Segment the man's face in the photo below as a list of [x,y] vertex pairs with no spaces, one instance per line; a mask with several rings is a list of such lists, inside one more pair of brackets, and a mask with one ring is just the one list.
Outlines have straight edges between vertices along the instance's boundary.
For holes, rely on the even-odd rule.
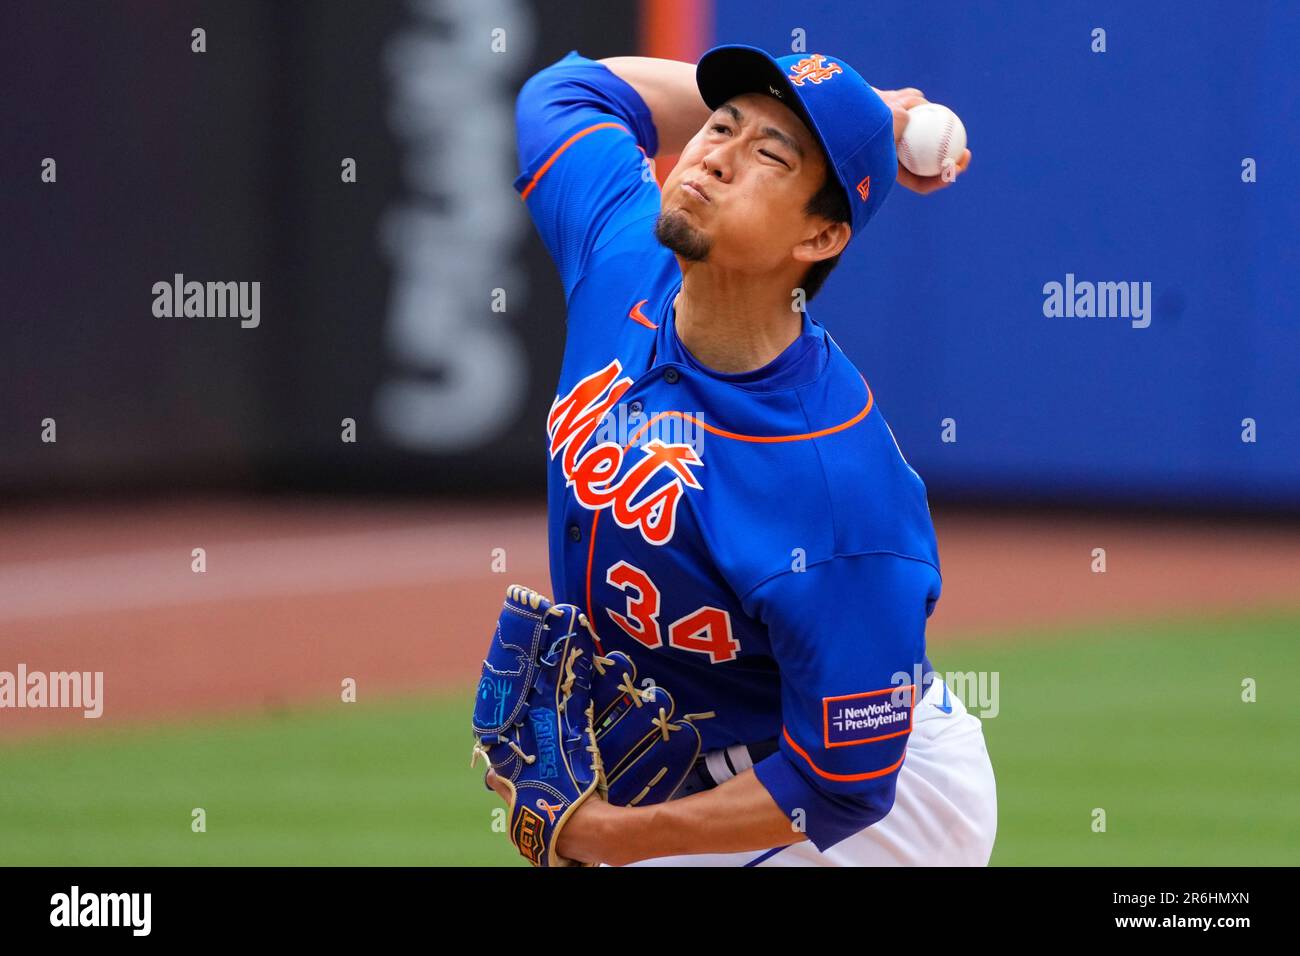
[[[746,272],[768,272],[789,262],[793,248],[825,227],[827,222],[807,216],[803,207],[823,185],[826,167],[821,146],[793,111],[775,98],[759,93],[747,93],[730,99],[716,110],[682,151],[677,164],[665,181],[655,233],[660,242],[688,261],[706,261],[719,267]],[[693,183],[707,194],[707,199],[690,188]]]

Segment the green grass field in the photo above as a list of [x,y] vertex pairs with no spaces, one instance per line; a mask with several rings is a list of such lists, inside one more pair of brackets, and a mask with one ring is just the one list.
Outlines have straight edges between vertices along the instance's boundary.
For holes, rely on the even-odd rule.
[[[1300,763],[1296,741],[1300,718],[1288,681],[1300,674],[1300,613],[1263,612],[1235,617],[1146,623],[1048,634],[1027,634],[994,643],[932,649],[939,671],[989,670],[999,674],[999,714],[983,724],[998,780],[1000,824],[994,864],[1164,865],[1300,864]],[[468,696],[335,705],[331,708],[168,728],[109,731],[0,744],[0,864],[135,865],[517,864],[503,833],[492,831],[492,812],[499,804],[468,767]],[[1257,681],[1258,702],[1242,703],[1242,680]],[[191,832],[192,809],[206,810],[206,833]],[[1092,832],[1093,808],[1105,809],[1106,833]]]

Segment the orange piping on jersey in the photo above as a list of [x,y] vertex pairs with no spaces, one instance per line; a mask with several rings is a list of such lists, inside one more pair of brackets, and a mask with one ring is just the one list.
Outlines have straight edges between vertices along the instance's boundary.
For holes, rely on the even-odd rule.
[[823,778],[834,781],[847,782],[853,782],[876,778],[886,775],[896,770],[902,765],[905,755],[901,756],[894,764],[880,770],[857,774],[837,774],[828,772],[818,768],[809,756],[793,739],[787,729],[783,727],[783,736],[792,748],[806,761],[813,771]]
[[637,431],[629,441],[628,445],[634,444],[638,437],[658,419],[670,416],[677,416],[690,421],[709,432],[724,437],[742,441],[761,443],[773,443],[804,440],[828,435],[853,426],[868,415],[873,405],[873,393],[863,380],[868,392],[867,401],[862,410],[852,418],[834,426],[808,433],[777,436],[764,436],[746,435],[725,430],[708,424],[685,413],[674,410],[658,413]]
[[544,174],[573,143],[585,136],[601,129],[608,128],[620,129],[631,134],[623,124],[612,122],[602,122],[588,127],[575,133],[570,137],[546,160],[520,195],[521,201],[525,200]]
[[657,329],[658,325],[649,320],[641,311],[641,306],[646,303],[649,299],[642,299],[634,305],[632,309],[629,313],[629,318],[650,329]]

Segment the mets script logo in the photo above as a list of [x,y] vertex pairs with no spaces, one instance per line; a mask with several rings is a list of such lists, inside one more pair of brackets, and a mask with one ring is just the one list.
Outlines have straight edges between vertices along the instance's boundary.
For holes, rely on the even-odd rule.
[[815,84],[819,84],[824,80],[842,72],[840,65],[835,63],[825,63],[825,56],[821,54],[813,54],[795,63],[792,67],[788,75],[795,85],[803,85],[804,80],[809,80]]
[[[652,440],[632,448],[630,454],[641,457],[618,479],[628,447],[605,441],[581,453],[601,422],[632,384],[630,377],[619,377],[622,365],[615,359],[606,367],[583,378],[565,395],[556,398],[548,417],[549,452],[552,459],[560,454],[563,472],[579,503],[591,511],[608,508],[615,521],[625,529],[637,529],[648,543],[661,546],[673,537],[677,507],[687,487],[699,490],[702,486],[690,468],[704,465],[693,445]],[[674,476],[651,492],[645,490],[660,473]]]

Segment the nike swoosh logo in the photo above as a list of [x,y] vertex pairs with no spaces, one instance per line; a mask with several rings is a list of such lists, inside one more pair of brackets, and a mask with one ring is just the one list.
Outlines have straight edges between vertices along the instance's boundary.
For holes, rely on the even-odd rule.
[[641,306],[646,303],[649,299],[643,299],[634,305],[630,312],[628,317],[648,328],[653,329],[658,329],[657,324],[649,320],[641,311]]
[[952,714],[952,707],[950,702],[948,689],[945,682],[943,689],[943,699],[942,704],[936,705],[939,710],[946,714]]

